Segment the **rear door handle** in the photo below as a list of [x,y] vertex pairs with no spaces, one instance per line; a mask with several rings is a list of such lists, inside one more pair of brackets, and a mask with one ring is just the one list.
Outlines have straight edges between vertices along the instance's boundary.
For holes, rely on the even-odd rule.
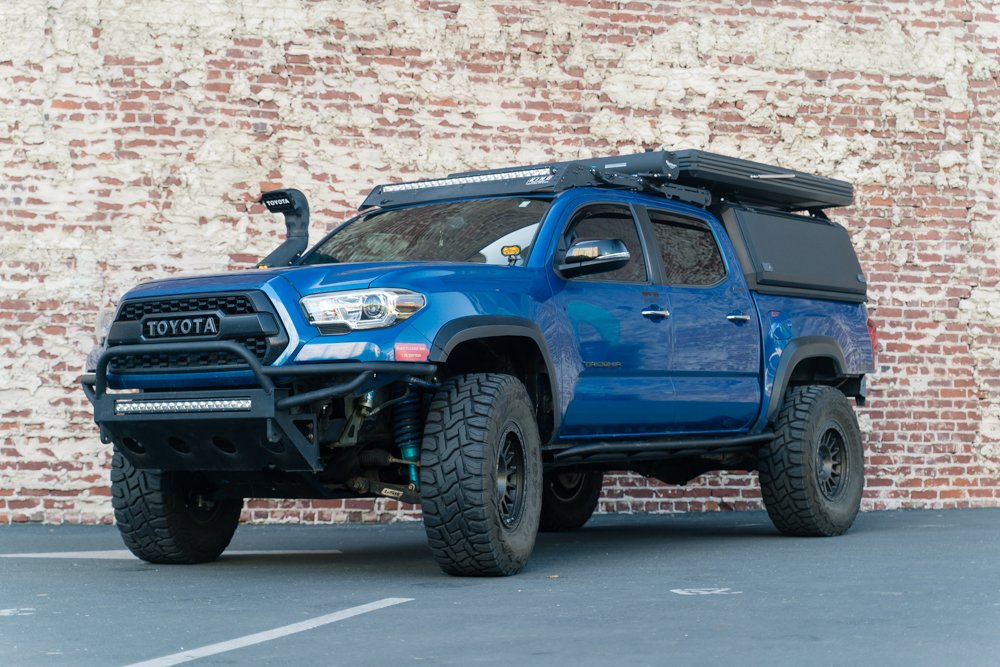
[[642,315],[650,319],[662,319],[670,316],[670,312],[667,310],[654,306],[641,311]]
[[736,323],[745,323],[750,321],[750,316],[746,314],[731,314],[726,317],[728,321]]

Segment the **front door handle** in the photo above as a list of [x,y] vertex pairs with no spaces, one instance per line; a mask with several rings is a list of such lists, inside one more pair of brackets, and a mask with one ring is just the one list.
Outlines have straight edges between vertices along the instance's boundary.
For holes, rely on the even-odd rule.
[[661,309],[657,306],[652,306],[641,311],[642,316],[651,319],[663,319],[670,316],[670,311],[663,309]]
[[726,317],[728,321],[736,323],[745,323],[750,321],[750,316],[746,314],[731,314]]

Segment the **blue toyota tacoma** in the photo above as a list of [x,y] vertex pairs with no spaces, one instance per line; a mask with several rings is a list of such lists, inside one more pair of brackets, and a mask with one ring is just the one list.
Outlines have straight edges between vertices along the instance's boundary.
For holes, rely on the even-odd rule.
[[763,498],[773,523],[785,534],[827,536],[846,532],[858,512],[864,484],[862,439],[850,399],[862,405],[874,361],[875,331],[866,314],[866,281],[845,229],[830,220],[824,210],[851,204],[853,188],[846,182],[700,151],[668,151],[456,174],[436,180],[378,185],[353,219],[308,248],[308,202],[297,189],[267,192],[261,201],[285,219],[287,239],[254,270],[147,282],[123,295],[82,380],[104,442],[114,444],[112,483],[116,521],[126,544],[139,558],[158,563],[194,563],[217,559],[232,539],[245,498],[387,498],[420,505],[431,551],[443,571],[458,575],[506,575],[518,572],[529,559],[537,532],[579,529],[595,511],[606,471],[631,471],[677,485],[713,470],[758,471]]

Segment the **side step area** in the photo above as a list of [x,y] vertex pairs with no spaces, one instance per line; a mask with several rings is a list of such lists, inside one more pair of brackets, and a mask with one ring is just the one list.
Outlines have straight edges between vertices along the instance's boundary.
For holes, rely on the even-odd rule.
[[548,465],[554,467],[587,463],[613,463],[639,461],[652,461],[677,457],[686,457],[749,451],[754,447],[774,440],[773,432],[754,435],[678,439],[636,440],[621,440],[551,445],[542,450]]

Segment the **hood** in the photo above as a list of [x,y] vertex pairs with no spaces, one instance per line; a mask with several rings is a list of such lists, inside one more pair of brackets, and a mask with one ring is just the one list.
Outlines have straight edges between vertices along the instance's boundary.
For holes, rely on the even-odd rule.
[[396,262],[388,263],[326,264],[281,269],[281,275],[292,284],[299,293],[304,296],[316,293],[361,289],[367,288],[375,281],[386,274],[398,271],[407,271],[425,267],[427,263],[417,262]]
[[128,292],[125,298],[138,298],[172,294],[195,294],[213,292],[261,289],[268,285],[280,290],[277,281],[285,288],[289,285],[301,296],[325,292],[364,289],[373,285],[379,287],[442,286],[441,279],[449,286],[474,284],[483,281],[491,283],[498,280],[521,287],[532,271],[527,269],[512,270],[507,267],[477,264],[457,263],[396,262],[389,263],[331,264],[235,272],[231,273],[162,279],[141,284]]
[[303,295],[324,291],[336,291],[366,288],[372,281],[388,270],[398,268],[400,264],[371,264],[324,265],[256,270],[161,279],[140,284],[127,293],[126,298],[138,298],[168,294],[194,294],[223,291],[237,291],[259,289],[279,281],[286,286],[290,285]]
[[499,285],[517,285],[517,289],[523,289],[534,270],[481,264],[436,262],[394,262],[390,263],[336,264],[304,267],[283,271],[281,275],[286,279],[304,296],[317,293],[374,287],[415,289],[427,292],[434,292],[442,289],[455,290],[478,288],[485,284],[494,289]]
[[241,271],[222,274],[213,274],[161,279],[145,282],[131,289],[124,297],[128,299],[166,295],[179,295],[226,291],[238,291],[260,289],[266,285],[275,281],[284,282],[277,270],[255,270],[253,271]]

